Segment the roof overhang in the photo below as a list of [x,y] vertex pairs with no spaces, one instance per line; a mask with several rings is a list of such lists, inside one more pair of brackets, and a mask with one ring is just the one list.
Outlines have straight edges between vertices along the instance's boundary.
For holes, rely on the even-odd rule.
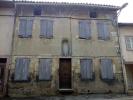
[[98,9],[111,10],[116,11],[120,9],[120,7],[119,6],[105,5],[99,4],[95,4],[81,3],[73,3],[59,2],[39,2],[29,1],[25,1],[21,0],[23,1],[16,1],[15,4],[18,5],[35,5],[46,6],[50,6],[65,7],[71,7],[76,8],[80,7],[92,9]]

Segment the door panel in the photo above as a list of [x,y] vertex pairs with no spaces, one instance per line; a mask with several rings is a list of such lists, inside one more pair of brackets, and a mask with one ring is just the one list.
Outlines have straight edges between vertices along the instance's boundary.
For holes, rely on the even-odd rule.
[[0,93],[4,92],[3,91],[4,83],[4,69],[6,65],[7,64],[4,64],[0,63]]
[[60,59],[59,72],[59,88],[62,89],[71,89],[71,59]]

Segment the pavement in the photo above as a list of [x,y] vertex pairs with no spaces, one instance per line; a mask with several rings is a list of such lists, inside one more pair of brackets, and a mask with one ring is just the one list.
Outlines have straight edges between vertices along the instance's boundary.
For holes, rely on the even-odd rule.
[[105,94],[107,95],[101,94],[89,94],[87,95],[78,95],[76,96],[72,95],[68,95],[54,96],[48,96],[34,97],[20,98],[14,98],[16,97],[10,98],[0,98],[0,100],[133,100],[133,96],[129,96],[124,94]]

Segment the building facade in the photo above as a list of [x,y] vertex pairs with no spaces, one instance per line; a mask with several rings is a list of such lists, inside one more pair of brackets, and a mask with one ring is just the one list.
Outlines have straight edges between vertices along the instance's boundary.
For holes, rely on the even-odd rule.
[[124,93],[125,89],[124,85],[125,85],[124,81],[120,50],[118,49],[120,48],[118,36],[118,27],[115,25],[118,23],[114,21],[117,11],[120,7],[107,5],[87,4],[63,3],[37,2],[15,1],[15,7],[14,16],[15,16],[12,33],[13,33],[12,38],[10,53],[11,57],[11,62],[8,69],[10,73],[9,72],[8,88],[7,86],[9,96],[33,96],[52,95],[56,95],[62,93],[67,92],[75,94],[88,93]]
[[13,27],[14,23],[14,6],[13,2],[4,1],[0,1],[0,96],[3,95],[5,95],[7,92],[7,86],[8,86],[7,82],[8,78],[8,74],[9,70],[8,69],[11,63],[10,60],[11,62],[11,56],[12,40]]
[[132,88],[133,90],[133,84],[132,86],[133,82],[133,75],[132,68],[133,64],[132,66],[133,62],[133,58],[132,54],[133,56],[132,49],[133,51],[132,47],[133,48],[132,42],[133,44],[133,36],[132,32],[133,34],[133,28],[132,30],[133,24],[131,23],[119,23],[120,35],[121,45],[121,49],[123,60],[123,65],[125,68],[126,83],[126,88],[128,93],[133,93]]

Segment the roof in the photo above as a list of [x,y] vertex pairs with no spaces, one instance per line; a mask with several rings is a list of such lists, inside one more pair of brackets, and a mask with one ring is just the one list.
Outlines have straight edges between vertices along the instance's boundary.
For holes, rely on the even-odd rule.
[[9,0],[4,0],[6,1],[2,0],[0,2],[0,7],[2,7],[13,8],[14,6],[14,2]]
[[24,4],[33,4],[46,5],[62,6],[66,6],[71,7],[69,6],[80,7],[94,8],[108,9],[113,10],[117,10],[121,7],[117,6],[103,4],[99,4],[85,3],[75,3],[61,2],[48,2],[40,1],[42,2],[38,1],[33,1],[19,0],[20,1],[16,0],[15,0],[16,4],[21,4],[19,5]]
[[119,26],[133,26],[133,23],[118,23]]

